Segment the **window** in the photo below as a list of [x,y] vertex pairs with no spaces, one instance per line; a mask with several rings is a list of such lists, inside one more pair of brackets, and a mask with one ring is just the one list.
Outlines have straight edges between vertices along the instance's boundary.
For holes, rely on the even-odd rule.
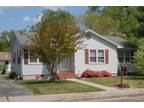
[[37,57],[35,57],[31,52],[29,55],[30,63],[37,63]]
[[5,64],[8,65],[9,63],[9,61],[5,61]]
[[131,57],[130,52],[131,51],[125,51],[125,62],[130,62]]
[[120,63],[123,63],[124,61],[123,51],[121,50],[119,50],[118,53],[118,58]]
[[104,50],[98,50],[98,63],[104,63]]
[[134,53],[134,51],[128,50],[123,51],[125,50],[118,50],[118,55],[119,63],[125,63],[130,62],[133,58],[132,57]]
[[90,50],[90,62],[92,63],[96,63],[96,50]]

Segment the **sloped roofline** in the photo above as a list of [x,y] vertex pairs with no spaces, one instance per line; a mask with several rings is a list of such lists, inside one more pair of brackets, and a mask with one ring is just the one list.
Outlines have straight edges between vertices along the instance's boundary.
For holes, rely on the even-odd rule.
[[[110,43],[118,48],[123,48],[125,47],[109,39],[94,31],[90,29],[85,30],[84,32],[80,32],[75,35],[75,36],[79,36],[80,35],[84,36],[83,33],[85,34],[89,32],[90,33],[91,33],[96,36],[104,40],[105,40],[105,41]],[[15,38],[17,39],[16,35]],[[19,41],[19,40],[18,39],[18,41]],[[21,45],[21,44],[20,43],[20,45]]]
[[[119,48],[124,48],[122,46],[108,39],[96,32],[90,29],[88,29],[84,31],[84,33],[88,33],[89,32],[102,39],[114,45]],[[80,35],[80,33],[76,34],[79,35]]]

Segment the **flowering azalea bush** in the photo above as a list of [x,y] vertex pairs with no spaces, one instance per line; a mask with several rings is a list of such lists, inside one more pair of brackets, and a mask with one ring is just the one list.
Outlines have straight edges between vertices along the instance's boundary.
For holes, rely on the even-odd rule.
[[86,78],[99,77],[108,77],[112,76],[111,72],[105,71],[107,70],[97,71],[93,71],[88,69],[86,70],[82,73],[81,78]]
[[88,69],[86,70],[82,73],[81,78],[87,77],[86,78],[94,77],[95,75],[94,71]]

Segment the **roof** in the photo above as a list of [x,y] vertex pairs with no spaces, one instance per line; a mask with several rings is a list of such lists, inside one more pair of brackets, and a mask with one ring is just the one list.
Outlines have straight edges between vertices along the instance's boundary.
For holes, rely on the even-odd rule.
[[30,46],[31,42],[30,41],[30,37],[33,36],[31,35],[35,33],[30,32],[26,32],[16,31],[14,34],[16,38],[21,46]]
[[128,41],[121,38],[117,36],[106,36],[106,38],[121,46],[125,48],[137,48],[137,46]]
[[[118,47],[116,48],[137,48],[136,45],[132,44],[132,43],[117,36],[103,36],[89,29],[87,30],[83,33],[88,33],[88,32],[92,33],[97,36],[106,41],[107,41],[112,44],[116,46]],[[30,32],[24,32],[16,31],[15,34],[15,36],[19,43],[22,47],[26,46],[30,46],[31,45],[30,38],[33,34],[34,36],[34,33]],[[77,35],[81,34],[79,33],[77,34],[75,35]]]
[[11,60],[11,56],[9,52],[0,52],[0,61],[2,61]]
[[105,40],[106,41],[110,42],[112,44],[117,46],[117,48],[132,48],[136,49],[138,47],[127,40],[124,39],[117,36],[103,36],[89,29],[85,31],[85,33],[89,32],[94,34],[99,37]]

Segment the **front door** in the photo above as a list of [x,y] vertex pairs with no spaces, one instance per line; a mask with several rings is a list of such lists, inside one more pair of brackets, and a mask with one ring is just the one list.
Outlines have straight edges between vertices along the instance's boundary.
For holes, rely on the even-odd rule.
[[70,70],[69,69],[69,57],[67,55],[62,61],[60,64],[60,71]]

